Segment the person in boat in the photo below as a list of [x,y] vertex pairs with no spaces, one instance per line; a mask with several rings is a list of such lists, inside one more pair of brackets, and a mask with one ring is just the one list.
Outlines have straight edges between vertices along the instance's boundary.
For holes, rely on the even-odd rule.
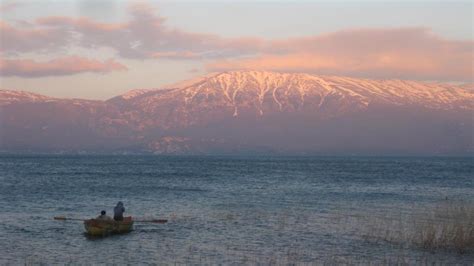
[[114,208],[114,220],[117,221],[122,221],[123,219],[123,214],[125,211],[125,209],[122,202],[120,200]]
[[100,215],[95,219],[99,220],[108,221],[112,221],[112,218],[110,216],[106,215],[106,211],[104,210],[102,210]]

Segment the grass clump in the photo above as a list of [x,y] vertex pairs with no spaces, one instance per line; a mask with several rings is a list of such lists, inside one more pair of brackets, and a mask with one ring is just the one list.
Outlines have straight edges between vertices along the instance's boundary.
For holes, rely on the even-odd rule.
[[474,204],[470,203],[456,202],[451,202],[448,201],[434,205],[414,208],[407,212],[401,213],[397,216],[392,215],[379,217],[366,217],[362,222],[364,226],[363,237],[369,241],[382,241],[403,246],[414,246],[419,247],[431,252],[435,252],[439,250],[450,251],[455,251],[461,254],[469,252],[474,252]]
[[451,202],[440,204],[430,211],[426,217],[422,217],[418,216],[414,223],[414,229],[412,238],[412,242],[417,245],[429,250],[446,249],[446,250],[453,249],[460,253],[463,253],[474,250],[474,206],[460,203]]

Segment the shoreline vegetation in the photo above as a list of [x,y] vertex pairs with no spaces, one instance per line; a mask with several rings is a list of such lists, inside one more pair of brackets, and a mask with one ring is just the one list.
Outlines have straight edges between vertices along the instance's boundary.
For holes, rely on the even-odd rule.
[[471,253],[474,252],[474,203],[448,200],[429,206],[414,208],[413,212],[405,214],[400,213],[399,217],[367,217],[362,220],[365,225],[364,229],[363,236],[367,241],[373,241],[377,243],[385,242],[406,247],[421,248],[431,253],[442,252],[455,252],[459,254]]

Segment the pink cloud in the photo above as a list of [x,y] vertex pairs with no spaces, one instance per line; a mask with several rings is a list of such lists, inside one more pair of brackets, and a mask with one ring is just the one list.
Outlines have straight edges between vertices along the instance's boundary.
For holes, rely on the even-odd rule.
[[474,46],[472,41],[452,41],[443,39],[434,35],[428,30],[420,28],[404,28],[400,29],[368,29],[348,30],[320,36],[273,41],[268,43],[261,54],[241,59],[225,60],[219,60],[207,65],[209,71],[219,71],[241,69],[250,69],[292,72],[305,72],[330,75],[342,75],[375,78],[394,78],[428,80],[454,80],[471,81],[473,76]]
[[51,16],[49,17],[45,17],[37,19],[36,22],[41,25],[48,26],[54,26],[61,25],[61,27],[72,27],[73,29],[86,30],[95,30],[99,32],[110,31],[115,31],[124,29],[127,25],[125,24],[105,23],[97,22],[91,20],[87,18],[81,17],[83,18],[73,18],[61,16]]
[[2,35],[0,46],[2,53],[13,53],[45,51],[52,52],[74,46],[93,49],[105,47],[115,50],[120,57],[135,59],[207,60],[212,59],[217,60],[207,65],[207,70],[214,71],[241,69],[250,69],[292,72],[307,72],[332,75],[342,75],[373,78],[395,78],[429,80],[451,80],[472,82],[474,58],[474,44],[472,40],[465,41],[449,40],[435,35],[426,28],[353,29],[315,36],[274,40],[251,37],[235,38],[225,38],[219,35],[188,32],[167,26],[165,18],[158,16],[150,6],[143,4],[136,4],[129,7],[130,20],[122,23],[104,23],[95,21],[89,18],[74,18],[57,16],[40,18],[30,27],[17,27],[0,22],[0,31]]
[[65,29],[57,28],[40,28],[36,27],[32,28],[19,28],[0,20],[0,52],[5,53],[16,53],[36,51],[52,51],[64,48],[71,42],[70,35]]
[[0,74],[3,76],[17,76],[29,78],[33,77],[52,76],[58,76],[69,75],[87,72],[102,73],[113,71],[119,71],[128,70],[125,66],[113,60],[100,61],[74,56],[70,56],[68,57],[59,58],[44,62],[39,62],[32,60],[12,60],[6,59],[0,60]]

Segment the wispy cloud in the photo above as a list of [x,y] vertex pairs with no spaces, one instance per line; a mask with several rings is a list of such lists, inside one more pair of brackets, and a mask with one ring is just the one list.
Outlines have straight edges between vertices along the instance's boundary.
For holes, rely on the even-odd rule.
[[69,75],[87,72],[100,73],[104,73],[112,71],[119,71],[128,70],[125,66],[111,59],[102,62],[97,60],[90,59],[74,56],[59,58],[44,62],[37,62],[39,61],[21,59],[17,60],[0,60],[0,72],[1,76],[16,76],[28,78],[44,76],[60,76]]
[[92,48],[97,47],[110,47],[117,51],[121,57],[134,59],[165,58],[181,59],[191,57],[210,58],[239,55],[243,53],[253,52],[262,41],[257,38],[243,38],[229,39],[210,34],[193,33],[171,28],[165,25],[165,18],[158,16],[150,6],[142,4],[137,4],[129,6],[130,21],[123,23],[99,23],[88,18],[52,17],[39,18],[36,22],[38,27],[51,30],[56,30],[61,34],[65,32],[75,36],[75,45]]
[[144,4],[134,4],[129,7],[130,20],[119,23],[108,23],[98,22],[88,18],[77,18],[54,16],[37,19],[30,27],[13,26],[4,22],[0,23],[2,38],[0,51],[5,54],[29,52],[51,52],[75,46],[93,49],[104,47],[111,48],[122,58],[143,60],[147,59],[156,60],[164,59],[179,60],[213,60],[205,67],[210,71],[241,69],[249,69],[314,73],[334,75],[344,75],[373,78],[402,78],[407,79],[472,81],[474,57],[474,43],[471,39],[466,41],[448,40],[434,34],[427,28],[351,29],[323,35],[275,40],[268,40],[256,37],[228,38],[213,34],[195,33],[169,27],[166,23],[166,19],[158,15],[151,6]]

